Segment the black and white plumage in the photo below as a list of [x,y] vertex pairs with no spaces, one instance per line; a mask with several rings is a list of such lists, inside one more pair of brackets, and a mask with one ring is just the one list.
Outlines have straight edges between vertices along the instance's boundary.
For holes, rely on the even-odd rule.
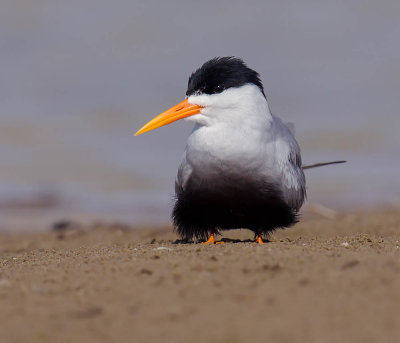
[[172,215],[178,234],[185,240],[197,239],[202,240],[222,230],[244,228],[252,230],[257,235],[267,234],[278,228],[288,227],[297,222],[297,216],[306,196],[306,185],[299,146],[290,129],[278,118],[271,113],[264,92],[262,83],[257,72],[247,67],[241,59],[229,57],[211,59],[189,77],[186,100],[157,117],[143,127],[137,134],[139,134],[182,118],[196,123],[188,138],[182,162],[179,168],[176,180],[176,201]]
[[187,118],[196,124],[188,139],[182,163],[179,169],[176,184],[176,201],[173,212],[173,220],[179,234],[185,239],[207,239],[211,232],[225,229],[246,228],[256,232],[268,233],[279,227],[288,227],[296,222],[296,216],[306,196],[305,179],[301,162],[300,148],[290,130],[276,117],[271,114],[258,74],[246,66],[240,59],[229,58],[216,58],[207,62],[190,77],[188,84],[188,102],[204,107],[201,113]]

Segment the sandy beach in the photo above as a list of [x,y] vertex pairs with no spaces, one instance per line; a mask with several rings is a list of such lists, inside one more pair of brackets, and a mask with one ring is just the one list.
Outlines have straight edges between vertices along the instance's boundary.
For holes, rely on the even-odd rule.
[[99,223],[84,226],[68,223],[59,223],[55,230],[39,233],[0,234],[0,342],[277,342],[394,342],[400,340],[400,214],[393,210],[378,210],[341,215],[330,219],[310,215],[292,229],[277,231],[266,245],[258,245],[247,240],[253,238],[250,231],[226,231],[224,244],[216,245],[184,244],[178,243],[171,227],[149,228],[132,228],[119,224],[107,225]]

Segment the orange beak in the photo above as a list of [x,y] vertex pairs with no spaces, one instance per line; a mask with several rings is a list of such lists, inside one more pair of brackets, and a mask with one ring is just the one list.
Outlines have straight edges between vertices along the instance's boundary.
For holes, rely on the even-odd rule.
[[202,107],[197,105],[189,104],[187,98],[185,100],[164,112],[159,115],[143,126],[141,129],[136,132],[135,136],[139,135],[143,133],[169,124],[175,121],[200,113]]

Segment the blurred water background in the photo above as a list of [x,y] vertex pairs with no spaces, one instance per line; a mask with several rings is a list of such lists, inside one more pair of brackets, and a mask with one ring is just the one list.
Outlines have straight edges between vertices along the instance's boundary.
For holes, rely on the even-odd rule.
[[348,159],[348,164],[307,171],[308,191],[308,207],[317,204],[336,210],[369,206],[400,206],[400,140],[399,136],[400,80],[400,2],[396,0],[362,1],[201,1],[53,0],[1,0],[0,8],[0,230],[39,229],[59,218],[115,220],[148,225],[168,223],[175,175],[192,124],[180,122],[134,138],[133,133],[151,118],[183,99],[189,74],[209,58],[230,55],[240,57],[261,74],[272,111],[285,121],[294,122],[305,164],[338,159]]

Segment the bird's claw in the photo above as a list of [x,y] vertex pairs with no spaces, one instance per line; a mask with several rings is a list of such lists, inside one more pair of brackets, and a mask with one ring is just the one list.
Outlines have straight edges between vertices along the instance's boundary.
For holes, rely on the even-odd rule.
[[206,242],[202,242],[201,244],[221,244],[225,242],[221,241],[216,241],[215,238],[214,233],[211,233],[210,237],[209,238]]
[[214,244],[215,242],[215,238],[213,233],[212,232],[209,238],[206,242],[200,243],[203,244]]

